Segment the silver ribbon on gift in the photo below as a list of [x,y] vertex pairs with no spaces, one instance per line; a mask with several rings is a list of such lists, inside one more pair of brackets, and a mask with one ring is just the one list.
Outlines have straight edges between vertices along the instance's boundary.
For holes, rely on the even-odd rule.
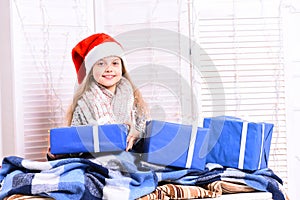
[[94,125],[93,127],[92,125],[93,133],[93,138],[94,152],[97,153],[95,152],[100,152],[99,138],[99,134],[98,125]]
[[[242,128],[242,132],[240,146],[239,158],[238,167],[239,169],[243,169],[244,167],[245,154],[246,146],[246,142],[248,130],[248,122],[244,121],[243,124]],[[261,161],[263,153],[264,139],[265,125],[266,124],[262,123],[262,132],[261,137],[262,140],[260,152],[260,156],[258,165],[258,169],[260,169],[261,165]]]
[[193,125],[192,128],[192,130],[190,139],[189,143],[188,152],[187,159],[185,167],[187,168],[191,168],[194,152],[195,144],[197,133],[198,128],[197,125]]

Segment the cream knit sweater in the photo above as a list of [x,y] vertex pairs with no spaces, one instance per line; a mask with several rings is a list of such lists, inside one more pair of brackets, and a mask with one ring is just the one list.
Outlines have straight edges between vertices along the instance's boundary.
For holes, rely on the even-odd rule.
[[110,91],[104,87],[93,82],[91,86],[90,90],[86,91],[80,99],[79,99],[74,111],[72,121],[72,126],[84,125],[93,124],[93,125],[97,124],[99,125],[104,124],[121,123],[132,122],[135,126],[138,131],[144,132],[145,127],[146,119],[141,119],[141,117],[136,115],[136,109],[134,106],[134,98],[132,85],[130,83],[126,78],[122,77],[118,83],[116,88],[115,95]]

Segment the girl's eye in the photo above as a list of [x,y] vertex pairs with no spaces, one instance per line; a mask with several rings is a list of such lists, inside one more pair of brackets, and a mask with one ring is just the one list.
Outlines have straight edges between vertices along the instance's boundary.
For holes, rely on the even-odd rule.
[[113,65],[119,65],[119,62],[113,62]]
[[104,64],[104,62],[98,62],[99,67],[100,66],[103,66]]

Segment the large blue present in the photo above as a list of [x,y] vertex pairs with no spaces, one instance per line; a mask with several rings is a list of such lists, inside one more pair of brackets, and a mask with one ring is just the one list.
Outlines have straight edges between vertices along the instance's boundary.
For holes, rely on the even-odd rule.
[[93,126],[91,125],[77,126],[54,128],[50,130],[50,150],[52,154],[66,154],[73,153],[96,152],[105,152],[122,151],[126,149],[127,126],[123,124],[108,124],[106,125],[97,125]]
[[204,127],[209,128],[209,138],[207,152],[207,163],[217,163],[224,166],[248,170],[256,170],[264,168],[267,168],[273,130],[273,124],[262,122],[250,122],[238,118],[227,116],[219,116],[221,117],[204,118]]
[[194,127],[191,125],[186,125],[154,120],[147,122],[146,131],[146,135],[144,143],[144,147],[143,160],[148,162],[166,166],[171,166],[185,168],[191,168],[203,170],[205,168],[206,160],[203,155],[206,151],[204,141],[207,135],[208,129],[204,128]]

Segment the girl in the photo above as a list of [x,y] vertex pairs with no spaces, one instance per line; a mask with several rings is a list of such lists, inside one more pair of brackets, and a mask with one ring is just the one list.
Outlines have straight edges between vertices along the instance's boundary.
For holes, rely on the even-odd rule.
[[[148,118],[148,110],[140,92],[133,84],[129,77],[124,64],[123,50],[120,44],[108,35],[101,33],[92,35],[78,43],[72,50],[72,57],[77,72],[78,86],[73,98],[73,101],[67,113],[67,126],[74,126],[92,124],[123,123],[128,125],[129,129],[127,137],[127,146],[126,151],[132,150],[133,145],[138,139],[142,137],[145,128],[145,124]],[[48,153],[48,158],[52,159],[58,157]]]

